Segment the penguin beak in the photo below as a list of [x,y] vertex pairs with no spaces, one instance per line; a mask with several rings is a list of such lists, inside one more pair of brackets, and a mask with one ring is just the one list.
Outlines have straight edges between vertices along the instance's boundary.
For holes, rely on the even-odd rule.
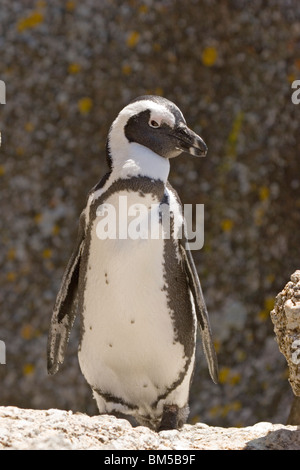
[[174,136],[177,141],[177,149],[188,153],[193,156],[200,157],[205,157],[208,149],[205,143],[202,138],[189,128],[185,125],[181,125],[174,129]]

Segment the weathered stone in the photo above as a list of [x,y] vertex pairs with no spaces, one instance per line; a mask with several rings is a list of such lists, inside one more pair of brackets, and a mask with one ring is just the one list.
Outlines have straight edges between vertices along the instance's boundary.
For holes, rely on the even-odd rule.
[[230,428],[212,427],[202,423],[198,423],[194,425],[185,425],[182,430],[164,431],[157,433],[145,427],[132,427],[128,421],[111,416],[105,415],[91,417],[84,414],[54,409],[46,410],[21,409],[16,407],[0,407],[0,449],[33,450],[90,450],[94,449],[103,450],[222,450],[266,450],[270,449],[287,450],[300,450],[300,431],[298,427],[267,423],[262,422],[245,428]]
[[271,312],[271,318],[274,325],[274,329],[279,348],[282,353],[285,357],[289,367],[289,381],[294,393],[298,398],[300,395],[300,301],[298,297],[298,293],[300,288],[300,271],[296,270],[290,277],[291,281],[288,282],[282,291],[277,295],[274,308]]

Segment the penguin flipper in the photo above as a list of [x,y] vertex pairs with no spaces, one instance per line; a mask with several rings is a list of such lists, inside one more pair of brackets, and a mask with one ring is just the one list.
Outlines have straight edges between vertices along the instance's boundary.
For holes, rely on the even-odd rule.
[[198,275],[191,252],[188,247],[187,240],[185,240],[185,244],[181,244],[181,248],[185,266],[186,273],[188,278],[189,284],[194,300],[197,318],[202,338],[203,347],[207,362],[210,375],[214,383],[218,383],[218,365],[217,358],[213,342],[207,309]]
[[56,300],[51,320],[50,329],[48,338],[47,355],[47,367],[48,373],[52,375],[56,373],[63,362],[66,349],[69,339],[70,334],[77,312],[77,294],[79,275],[80,260],[84,245],[85,225],[85,216],[83,211],[79,220],[79,226],[76,244],[73,252],[66,267],[58,294]]

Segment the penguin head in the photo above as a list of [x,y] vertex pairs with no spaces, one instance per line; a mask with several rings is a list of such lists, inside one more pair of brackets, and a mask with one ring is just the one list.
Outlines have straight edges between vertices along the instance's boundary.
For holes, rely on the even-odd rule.
[[163,97],[150,95],[146,95],[137,98],[123,108],[113,123],[110,130],[107,143],[108,159],[110,167],[114,164],[116,159],[125,154],[130,155],[132,144],[139,145],[145,147],[161,157],[168,159],[178,156],[183,152],[186,152],[193,156],[202,157],[206,155],[207,151],[207,147],[202,138],[190,129],[188,127],[181,111],[175,104]]

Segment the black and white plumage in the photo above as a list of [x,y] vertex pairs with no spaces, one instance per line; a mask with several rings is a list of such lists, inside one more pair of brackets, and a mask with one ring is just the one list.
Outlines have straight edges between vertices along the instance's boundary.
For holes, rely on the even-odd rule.
[[[176,192],[167,181],[170,165],[168,160],[186,151],[194,156],[205,156],[207,149],[202,139],[187,127],[184,117],[177,106],[165,98],[154,96],[142,96],[133,101],[121,111],[111,126],[107,143],[108,173],[89,193],[87,204],[80,217],[77,243],[67,266],[57,298],[51,322],[48,344],[48,372],[55,374],[63,360],[71,329],[77,312],[81,318],[81,339],[79,347],[79,361],[82,372],[93,391],[100,413],[119,413],[131,415],[140,423],[157,430],[181,427],[187,419],[189,391],[194,369],[197,323],[202,336],[202,341],[211,377],[217,383],[217,362],[212,340],[208,316],[198,276],[186,239],[175,238],[175,232],[184,222],[181,203]],[[125,196],[128,206],[141,203],[156,213],[158,225],[162,223],[162,207],[167,208],[171,217],[171,237],[128,239],[112,238],[100,239],[96,232],[102,209],[107,204],[113,205],[119,215],[117,223],[121,224],[121,196]]]

